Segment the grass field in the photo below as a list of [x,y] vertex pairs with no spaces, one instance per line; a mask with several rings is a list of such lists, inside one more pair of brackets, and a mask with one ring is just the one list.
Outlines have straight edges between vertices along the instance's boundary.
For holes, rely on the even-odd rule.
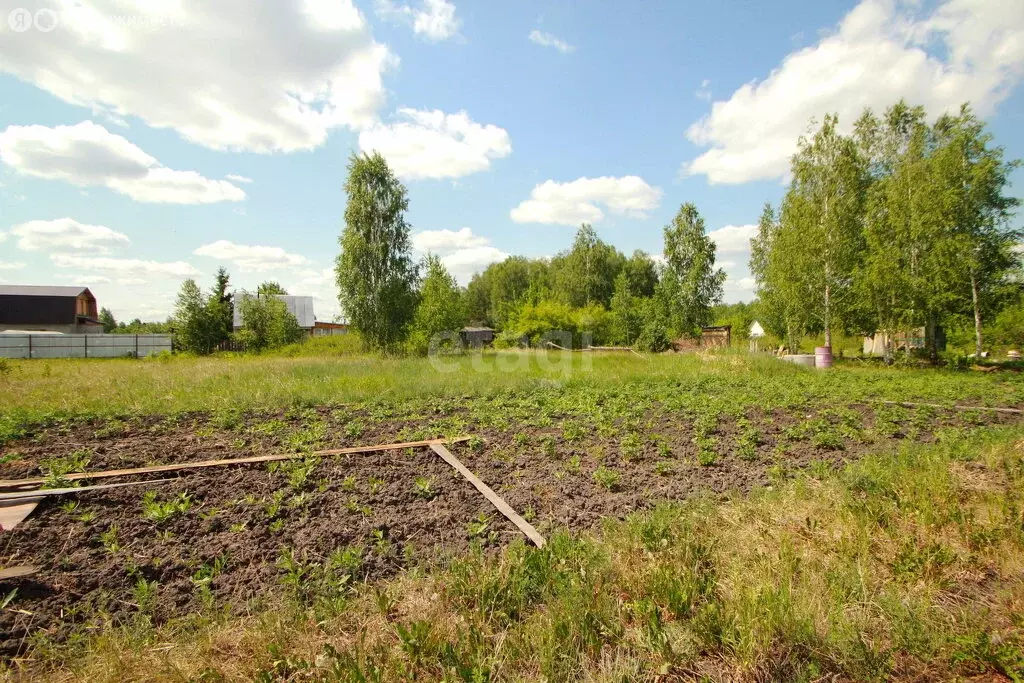
[[[986,676],[1019,681],[1024,674],[1024,418],[1011,413],[891,405],[884,400],[1009,408],[1024,406],[1024,381],[1019,374],[897,369],[852,362],[825,374],[746,355],[543,354],[512,352],[432,361],[357,355],[182,358],[142,361],[38,361],[15,363],[0,378],[0,478],[46,475],[56,483],[67,472],[291,451],[294,461],[188,473],[152,489],[114,489],[45,503],[5,539],[0,565],[37,564],[39,575],[4,587],[1,648],[9,677],[67,680],[672,680],[929,680]],[[478,437],[452,451],[550,539],[544,551],[526,546],[512,526],[428,450],[321,459],[314,449],[456,435]]]

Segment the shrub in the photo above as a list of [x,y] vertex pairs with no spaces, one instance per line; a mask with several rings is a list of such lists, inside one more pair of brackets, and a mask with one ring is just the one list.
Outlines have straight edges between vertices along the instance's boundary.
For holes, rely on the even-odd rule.
[[294,315],[289,311],[285,303],[274,296],[261,297],[243,293],[236,304],[240,309],[244,328],[234,335],[237,341],[244,344],[248,350],[258,351],[294,343],[303,339],[303,331]]

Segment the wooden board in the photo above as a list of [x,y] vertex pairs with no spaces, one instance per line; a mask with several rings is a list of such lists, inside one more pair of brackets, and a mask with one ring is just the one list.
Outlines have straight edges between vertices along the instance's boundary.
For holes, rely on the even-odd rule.
[[0,504],[0,531],[8,531],[12,530],[32,513],[42,499],[41,497],[37,497],[25,498],[14,501],[10,501]]
[[135,486],[147,484],[159,484],[173,481],[173,479],[158,479],[152,480],[129,482],[90,486],[31,490],[0,493],[0,505],[11,504],[21,501],[33,500],[37,501],[44,497],[55,496],[99,490],[110,489],[129,486]]
[[487,500],[515,525],[539,548],[543,548],[546,542],[536,529],[518,514],[499,496],[467,468],[441,443],[430,444],[430,448],[456,470],[484,495]]
[[40,570],[40,566],[14,566],[0,569],[0,580],[18,578],[34,574]]
[[[73,473],[64,475],[61,479],[70,481],[88,479],[126,476],[231,465],[269,462],[303,458],[308,455],[323,456],[363,453],[429,446],[436,444],[455,443],[469,440],[471,436],[460,436],[449,439],[438,439],[370,446],[364,446],[325,450],[303,453],[276,454],[229,459],[198,461],[128,469]],[[0,488],[11,488],[42,485],[46,481],[43,477],[17,480],[0,480]]]

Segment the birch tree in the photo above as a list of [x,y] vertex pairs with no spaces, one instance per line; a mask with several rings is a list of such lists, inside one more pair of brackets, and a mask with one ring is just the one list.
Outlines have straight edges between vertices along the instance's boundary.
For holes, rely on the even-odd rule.
[[345,227],[340,240],[341,252],[337,258],[335,269],[340,305],[369,348],[393,351],[404,339],[415,308],[416,269],[410,257],[409,227],[404,215],[408,208],[407,192],[378,152],[371,155],[353,155],[350,160],[347,180],[344,187],[349,199],[345,210]]
[[696,336],[701,327],[710,324],[713,318],[712,306],[721,301],[726,273],[721,269],[715,269],[716,244],[705,234],[705,222],[693,203],[683,204],[670,224],[664,227],[664,253],[665,263],[658,289],[658,295],[668,312],[669,326],[673,333]]
[[853,139],[839,134],[837,117],[829,115],[810,139],[802,138],[791,165],[792,179],[782,204],[779,238],[781,252],[787,255],[789,276],[793,279],[796,301],[802,309],[802,316],[811,320],[816,328],[824,331],[825,346],[831,346],[833,331],[838,322],[846,320],[854,305],[854,276],[863,253],[862,216],[866,186],[865,169]]

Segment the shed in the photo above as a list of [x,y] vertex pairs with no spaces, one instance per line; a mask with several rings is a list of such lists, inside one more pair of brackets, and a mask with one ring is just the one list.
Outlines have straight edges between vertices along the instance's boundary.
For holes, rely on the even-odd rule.
[[98,318],[97,300],[88,288],[77,286],[0,285],[0,327],[6,330],[37,332],[57,332],[67,334],[102,333],[103,327]]
[[493,343],[495,329],[482,326],[466,326],[460,332],[460,336],[463,344],[472,348],[480,348],[485,345]]

